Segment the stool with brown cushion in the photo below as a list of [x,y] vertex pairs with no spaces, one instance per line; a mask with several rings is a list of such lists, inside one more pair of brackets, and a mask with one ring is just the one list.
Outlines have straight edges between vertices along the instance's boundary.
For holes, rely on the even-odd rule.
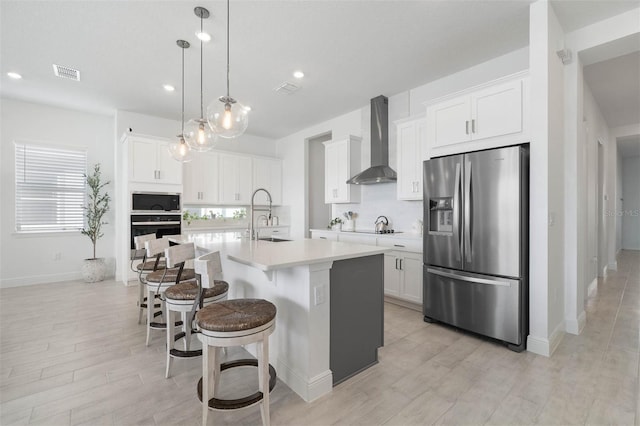
[[[173,320],[173,312],[180,312],[183,326],[183,331],[176,336],[173,327],[167,327],[167,347],[166,378],[170,377],[172,358],[184,358],[202,355],[202,350],[189,350],[192,333],[192,324],[194,316],[197,310],[211,303],[227,299],[229,285],[225,281],[213,279],[221,274],[222,270],[219,252],[212,252],[200,257],[193,262],[196,275],[196,280],[184,282],[168,287],[164,293],[166,320],[170,324]],[[195,255],[190,248],[184,249],[180,246],[174,246],[165,250],[168,265],[173,266],[181,263],[191,258]],[[174,348],[175,341],[180,339],[184,337],[184,350],[179,350]],[[207,282],[203,287],[202,282]]]
[[[269,403],[269,394],[275,385],[276,379],[275,369],[269,365],[269,337],[275,329],[276,306],[263,299],[236,299],[214,303],[201,309],[196,315],[196,322],[199,332],[198,337],[203,346],[203,378],[198,384],[198,393],[202,402],[203,414],[202,424],[206,425],[209,409],[224,410],[236,409],[259,403],[264,426],[270,424]],[[258,366],[259,391],[254,394],[241,399],[229,400],[215,398],[221,372],[229,368],[249,365]],[[220,349],[233,346],[245,345],[256,342],[257,360],[246,359],[220,363]]]
[[[158,254],[155,258],[148,258],[144,242],[156,239],[156,233],[134,236],[134,244],[135,248],[131,253],[131,269],[138,274],[139,284],[139,296],[138,300],[139,314],[138,324],[141,323],[143,312],[148,306],[145,294],[145,278],[147,274],[158,270],[162,270],[166,268],[165,260],[161,260],[162,254]],[[160,304],[154,305],[154,307],[160,307]]]
[[[145,282],[147,293],[147,300],[154,300],[156,295],[160,295],[161,299],[163,294],[168,287],[182,282],[195,280],[195,272],[193,268],[186,268],[183,261],[178,267],[172,267],[168,262],[165,270],[157,270],[146,275]],[[147,257],[153,257],[160,253],[164,253],[166,258],[165,250],[169,248],[169,240],[162,238],[145,242]],[[147,328],[146,345],[149,346],[151,335],[151,329],[165,329],[167,319],[165,318],[165,323],[153,322],[153,315],[152,310],[147,309]],[[192,253],[192,260],[195,256],[195,248],[193,243],[190,243],[177,246]],[[165,312],[164,301],[161,304],[163,313]]]

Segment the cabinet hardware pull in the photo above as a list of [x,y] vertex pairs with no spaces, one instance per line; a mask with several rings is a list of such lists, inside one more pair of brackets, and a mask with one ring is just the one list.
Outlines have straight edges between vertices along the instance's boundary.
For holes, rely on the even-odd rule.
[[402,264],[403,259],[399,259],[400,267],[399,269],[401,270],[403,269]]
[[469,120],[465,121],[465,131],[468,136],[469,132],[469,121],[467,121]]
[[396,258],[395,261],[395,268],[396,270],[399,269],[398,266],[398,260],[400,259]]
[[394,247],[405,247],[405,245],[398,244],[394,244]]
[[327,237],[318,237],[321,239],[327,239]]
[[475,127],[475,119],[472,119],[472,133],[475,133],[476,132]]

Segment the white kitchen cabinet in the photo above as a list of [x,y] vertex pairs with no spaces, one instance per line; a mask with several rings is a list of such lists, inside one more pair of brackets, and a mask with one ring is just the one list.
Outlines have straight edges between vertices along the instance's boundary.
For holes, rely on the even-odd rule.
[[397,150],[398,154],[397,181],[397,198],[400,200],[422,200],[423,196],[422,190],[423,180],[423,161],[429,158],[429,151],[427,146],[426,127],[426,120],[422,117],[421,119],[405,120],[401,122],[396,122],[397,128]]
[[489,84],[484,87],[459,96],[443,100],[427,106],[427,142],[431,148],[446,146],[459,143],[486,139],[506,135],[523,132],[523,78],[494,84]]
[[423,304],[422,295],[423,272],[422,269],[422,255],[418,253],[399,251],[392,251],[385,254],[384,290],[386,295],[417,304]]
[[[253,157],[253,163],[252,192],[259,188],[265,188],[271,195],[273,205],[282,205],[282,160],[274,158],[263,158]],[[268,196],[262,191],[256,194],[255,201],[255,205],[268,205]]]
[[168,150],[170,141],[157,139],[140,137],[139,136],[127,138],[129,153],[129,182],[169,184],[182,184],[182,163],[173,159]]
[[271,227],[258,227],[257,229],[259,234],[259,238],[268,237],[284,238],[283,239],[289,238],[289,226],[273,226]]
[[376,238],[375,234],[363,234],[348,232],[341,232],[338,236],[338,241],[342,242],[358,244],[372,245],[376,245]]
[[202,152],[195,155],[192,161],[184,164],[183,169],[184,174],[183,181],[183,204],[205,204],[209,205],[218,203],[219,191],[219,183],[218,154],[214,152]]
[[219,155],[219,204],[228,205],[249,205],[252,192],[252,157],[221,153]]
[[361,138],[354,136],[350,136],[349,138],[340,140],[324,142],[325,148],[325,203],[353,203],[360,202],[360,189],[359,185],[351,185],[346,183],[347,180],[360,171],[360,166]]

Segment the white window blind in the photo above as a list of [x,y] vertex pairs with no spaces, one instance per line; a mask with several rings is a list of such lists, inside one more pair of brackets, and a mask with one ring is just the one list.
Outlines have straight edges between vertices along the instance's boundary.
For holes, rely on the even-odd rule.
[[74,149],[15,142],[16,220],[16,232],[38,232],[80,230],[84,226],[85,178],[87,154],[85,150]]

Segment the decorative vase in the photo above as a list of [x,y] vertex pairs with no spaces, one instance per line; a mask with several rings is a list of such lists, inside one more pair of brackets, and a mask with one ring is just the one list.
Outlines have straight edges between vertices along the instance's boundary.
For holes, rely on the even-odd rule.
[[103,281],[105,277],[106,273],[106,266],[105,262],[103,258],[91,258],[89,259],[84,259],[83,264],[81,270],[82,276],[85,282],[90,283]]

